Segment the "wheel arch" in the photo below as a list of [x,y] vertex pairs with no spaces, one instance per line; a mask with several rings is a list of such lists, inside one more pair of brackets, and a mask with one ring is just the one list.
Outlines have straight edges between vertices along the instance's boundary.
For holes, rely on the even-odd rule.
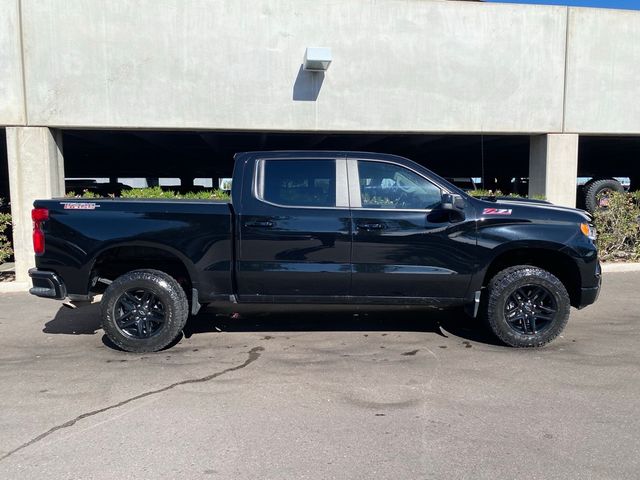
[[160,243],[141,241],[137,242],[131,242],[113,243],[101,249],[94,254],[89,269],[89,286],[93,287],[97,278],[102,277],[112,280],[123,274],[133,270],[148,268],[160,270],[174,277],[185,288],[194,288],[198,285],[196,269],[192,261],[182,253],[174,248]]
[[562,282],[570,296],[572,306],[576,306],[580,303],[581,289],[581,279],[579,267],[571,256],[561,250],[562,246],[538,245],[540,246],[514,246],[501,252],[493,258],[483,273],[481,287],[486,287],[494,276],[499,272],[507,268],[518,265],[529,265],[541,268],[550,272]]

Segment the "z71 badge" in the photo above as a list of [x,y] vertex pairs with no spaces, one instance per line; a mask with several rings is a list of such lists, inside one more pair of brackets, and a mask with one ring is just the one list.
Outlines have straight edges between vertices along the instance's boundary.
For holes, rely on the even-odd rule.
[[94,203],[82,202],[77,203],[73,202],[61,202],[63,206],[64,209],[87,210],[95,210],[95,209],[100,206]]
[[488,208],[484,208],[482,214],[485,215],[511,215],[512,213],[512,209],[508,209]]

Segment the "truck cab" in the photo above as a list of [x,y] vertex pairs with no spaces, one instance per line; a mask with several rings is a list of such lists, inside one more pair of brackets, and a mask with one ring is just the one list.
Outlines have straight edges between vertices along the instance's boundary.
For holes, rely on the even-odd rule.
[[[233,199],[238,199],[237,278],[239,300],[243,302],[260,301],[267,295],[270,301],[281,302],[291,299],[297,301],[350,303],[395,302],[423,304],[432,301],[454,303],[465,296],[473,268],[473,247],[465,240],[475,235],[474,216],[469,203],[458,212],[441,209],[443,194],[461,194],[458,190],[435,175],[424,176],[412,161],[388,155],[356,154],[293,153],[270,155],[245,154],[236,158],[236,178],[243,178],[239,187],[234,180]],[[245,176],[237,171],[244,166]]]

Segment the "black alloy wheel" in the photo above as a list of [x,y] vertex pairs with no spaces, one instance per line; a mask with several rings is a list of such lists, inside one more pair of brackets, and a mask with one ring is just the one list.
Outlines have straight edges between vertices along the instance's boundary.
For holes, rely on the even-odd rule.
[[115,279],[104,292],[101,304],[102,327],[110,341],[122,350],[139,353],[159,351],[168,346],[178,338],[187,321],[189,314],[189,306],[185,291],[173,277],[162,271],[149,269],[129,271]]
[[555,339],[563,330],[568,321],[571,303],[566,287],[557,277],[548,271],[532,265],[516,265],[505,269],[495,274],[488,284],[482,302],[482,314],[490,328],[497,338],[507,345],[520,348],[540,347]]
[[544,332],[552,323],[557,313],[557,304],[554,297],[549,290],[542,286],[538,285],[525,285],[515,290],[507,299],[504,308],[504,315],[507,322],[511,328],[520,334],[533,335]]
[[116,312],[117,316],[115,319],[116,325],[123,334],[132,338],[139,339],[145,339],[151,337],[160,331],[165,320],[165,307],[161,300],[153,293],[144,289],[131,289],[123,293],[116,302]]

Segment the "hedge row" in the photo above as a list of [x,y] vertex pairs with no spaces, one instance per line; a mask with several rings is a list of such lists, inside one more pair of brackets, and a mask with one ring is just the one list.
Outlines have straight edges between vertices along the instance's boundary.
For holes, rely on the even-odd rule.
[[[204,190],[193,192],[180,193],[170,190],[163,190],[160,186],[155,187],[141,188],[135,188],[128,190],[122,190],[119,197],[126,198],[150,198],[179,199],[202,200],[229,200],[230,196],[227,192],[218,189]],[[90,191],[86,190],[79,194],[75,192],[69,192],[66,196],[81,198],[100,198],[100,196]],[[109,196],[114,198],[114,195]]]
[[[9,240],[5,232],[11,227],[11,215],[7,213],[0,213],[0,263],[1,263],[8,259],[13,255],[13,251]],[[3,203],[3,199],[0,199],[0,205],[4,204]]]
[[[505,194],[499,190],[494,191],[485,189],[477,189],[466,192],[470,195],[476,197],[503,197],[524,198],[528,198],[521,195],[514,193]],[[545,195],[534,195],[529,198],[537,200],[546,200]]]

